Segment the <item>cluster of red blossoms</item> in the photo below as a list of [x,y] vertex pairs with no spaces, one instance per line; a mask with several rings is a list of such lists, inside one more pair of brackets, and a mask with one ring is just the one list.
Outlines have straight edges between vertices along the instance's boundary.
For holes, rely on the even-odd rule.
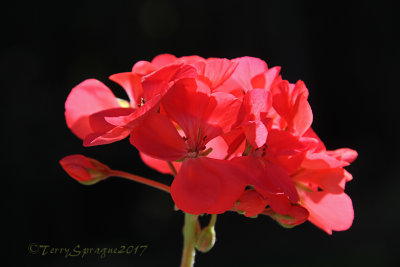
[[[311,127],[313,116],[308,100],[308,90],[302,80],[294,84],[282,79],[279,67],[268,68],[267,64],[258,58],[242,57],[233,60],[192,56],[178,58],[167,53],[156,57],[151,61],[138,61],[131,71],[112,75],[110,79],[124,88],[130,101],[117,98],[100,80],[87,79],[72,89],[65,104],[65,114],[68,127],[88,146],[109,144],[130,136],[130,143],[137,148],[144,162],[151,167],[163,173],[177,172],[171,186],[171,195],[177,207],[183,211],[192,214],[219,214],[228,211],[236,211],[248,217],[253,217],[260,214],[268,215],[285,227],[292,227],[308,220],[328,233],[347,229],[351,226],[354,215],[351,199],[344,192],[345,184],[353,178],[344,168],[357,158],[357,151],[346,148],[331,151],[327,149]],[[97,162],[97,166],[106,167]]]

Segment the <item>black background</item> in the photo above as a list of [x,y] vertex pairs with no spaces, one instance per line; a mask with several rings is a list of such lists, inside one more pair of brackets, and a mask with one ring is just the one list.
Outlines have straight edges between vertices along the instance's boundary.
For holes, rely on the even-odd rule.
[[[353,199],[355,218],[352,229],[329,236],[308,222],[293,229],[284,229],[267,217],[251,219],[232,213],[219,215],[216,229],[218,242],[208,254],[197,254],[195,266],[389,266],[395,263],[395,254],[398,250],[399,222],[398,196],[400,192],[399,151],[399,88],[398,84],[399,32],[395,24],[395,16],[398,12],[390,1],[337,2],[285,1],[226,1],[164,1],[150,0],[121,2],[112,1],[18,2],[3,8],[1,20],[3,38],[0,57],[2,124],[2,154],[7,157],[2,171],[5,221],[11,223],[2,232],[12,238],[6,242],[9,267],[20,261],[26,266],[179,266],[181,251],[183,214],[173,210],[173,201],[166,193],[121,179],[113,178],[91,187],[80,185],[63,172],[58,163],[63,156],[80,153],[95,158],[112,167],[170,183],[172,178],[156,173],[141,163],[136,150],[125,140],[106,146],[83,148],[80,141],[67,129],[64,118],[64,103],[70,89],[88,77],[104,81],[120,98],[125,96],[122,89],[107,79],[109,75],[130,70],[134,63],[140,60],[149,60],[161,53],[171,53],[180,56],[196,54],[205,57],[220,57],[233,58],[247,55],[261,58],[271,66],[282,66],[283,77],[292,82],[302,79],[310,90],[309,100],[314,114],[313,127],[329,149],[350,147],[359,151],[359,157],[348,169],[355,179],[347,185],[346,191]],[[101,259],[96,255],[66,259],[59,255],[30,255],[27,248],[31,242],[56,247],[118,247],[122,245],[149,245],[144,255],[117,255]]]

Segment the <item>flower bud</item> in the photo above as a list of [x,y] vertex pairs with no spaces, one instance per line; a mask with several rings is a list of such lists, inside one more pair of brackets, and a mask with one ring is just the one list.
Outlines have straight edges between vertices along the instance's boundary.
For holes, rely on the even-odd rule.
[[63,158],[59,162],[64,170],[73,178],[79,182],[85,185],[92,185],[96,183],[109,177],[111,171],[109,167],[91,158],[86,157],[82,155],[77,154],[75,155],[70,155]]
[[252,217],[256,216],[262,212],[267,204],[267,202],[257,191],[253,189],[249,189],[244,192],[236,203],[235,207],[238,213],[242,214],[247,217]]
[[309,214],[308,210],[301,206],[297,204],[292,204],[288,214],[281,214],[274,212],[271,208],[267,209],[263,212],[263,214],[268,215],[274,219],[282,226],[286,228],[292,228],[298,225],[303,223],[308,219],[309,215]]
[[196,249],[204,253],[208,252],[214,245],[216,241],[216,236],[214,228],[214,226],[208,226],[203,229],[202,229],[197,238],[196,245]]

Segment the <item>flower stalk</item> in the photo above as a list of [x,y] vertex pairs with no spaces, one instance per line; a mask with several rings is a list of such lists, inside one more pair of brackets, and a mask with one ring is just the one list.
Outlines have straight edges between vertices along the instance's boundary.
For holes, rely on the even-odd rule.
[[122,171],[116,170],[112,170],[110,174],[110,176],[112,176],[129,179],[130,180],[144,184],[163,191],[170,193],[170,186],[151,180],[146,178],[135,175]]
[[181,263],[180,267],[192,267],[194,264],[195,253],[196,235],[196,227],[198,216],[199,215],[188,214],[190,213],[185,213],[185,218],[183,230],[184,242]]

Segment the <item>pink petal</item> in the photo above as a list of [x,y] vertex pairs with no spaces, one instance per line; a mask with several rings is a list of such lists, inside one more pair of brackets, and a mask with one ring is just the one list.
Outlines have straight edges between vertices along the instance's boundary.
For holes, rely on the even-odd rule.
[[154,158],[167,161],[174,161],[183,157],[187,152],[186,144],[172,123],[165,116],[158,113],[154,113],[148,117],[145,121],[133,130],[131,135],[130,142],[140,151]]
[[246,111],[247,117],[245,118],[249,121],[259,121],[265,118],[269,110],[272,106],[272,97],[270,92],[263,89],[252,89],[247,92],[243,99],[243,105]]
[[171,63],[175,62],[177,59],[174,55],[170,54],[161,54],[153,58],[152,62],[151,60],[152,65],[156,67],[156,68],[160,68]]
[[341,161],[342,161],[346,162],[350,164],[351,163],[357,158],[358,154],[355,150],[347,148],[340,148],[342,149],[338,149],[331,151],[327,151],[327,154],[336,158]]
[[252,89],[253,87],[251,82],[254,77],[268,70],[268,67],[266,63],[260,59],[252,57],[242,57],[231,60],[234,62],[239,63],[235,71],[231,77],[236,80],[242,87],[245,92]]
[[107,109],[121,107],[116,98],[109,88],[99,81],[94,79],[89,79],[84,81],[72,89],[65,103],[65,114],[67,125],[73,132],[77,136],[82,139],[87,135],[93,132],[89,123],[89,116],[94,113]]
[[349,196],[345,193],[339,194],[331,194],[324,192],[311,192],[301,191],[301,199],[304,205],[310,213],[309,220],[311,222],[329,234],[332,234],[332,230],[337,231],[343,231],[349,229],[351,226],[354,218],[354,214],[352,202]]
[[[268,91],[270,91],[273,84],[277,79],[280,71],[281,69],[282,68],[278,66],[269,69],[263,74],[265,82],[264,86],[263,88]],[[252,86],[255,88],[258,88],[254,86]]]
[[308,153],[302,163],[302,167],[304,168],[311,169],[318,169],[333,168],[344,167],[349,165],[350,164],[344,161],[340,161],[334,157],[333,157],[329,155],[325,152],[321,152],[319,153]]
[[[313,116],[311,108],[307,100],[308,94],[308,90],[307,93],[301,95],[296,99],[296,103],[293,107],[293,115],[292,119],[293,123],[291,129],[289,129],[301,136],[309,129],[311,125],[313,120]],[[299,86],[303,86],[305,89],[305,86],[303,82],[299,81],[300,82],[296,83],[296,87]]]
[[218,136],[207,143],[206,151],[208,148],[212,148],[212,150],[210,154],[208,154],[209,159],[210,158],[219,159],[223,159],[228,155],[228,151],[229,147],[225,140],[225,139],[220,136]]
[[244,95],[244,93],[242,87],[233,79],[229,79],[219,86],[213,89],[212,92],[222,92],[229,93],[241,99]]
[[227,59],[215,58],[210,58],[203,62],[198,62],[196,65],[200,78],[209,85],[210,88],[213,89],[224,83],[232,74],[235,70],[238,64],[232,61]]
[[[173,175],[172,171],[169,166],[167,162],[167,161],[156,159],[145,154],[139,151],[140,156],[143,162],[150,167],[164,174],[169,174]],[[179,171],[181,164],[181,162],[172,162],[173,165],[177,171]]]
[[131,107],[136,108],[138,108],[141,104],[141,98],[143,95],[143,91],[141,83],[141,76],[131,72],[124,72],[126,73],[121,73],[115,74],[110,76],[109,79],[117,83],[124,88],[130,100]]
[[149,74],[157,70],[157,68],[151,63],[147,61],[139,61],[133,66],[132,71],[132,72],[140,76],[144,76]]
[[315,139],[317,141],[315,145],[310,149],[311,152],[315,152],[316,153],[326,151],[325,145],[324,144],[318,136],[313,130],[311,127],[304,133],[303,137],[307,137]]
[[184,161],[178,174],[173,181],[171,188],[171,194],[174,201],[178,208],[185,212],[193,214],[200,214],[204,213],[213,214],[219,214],[231,209],[244,191],[246,184],[241,171],[235,164],[229,161],[213,159],[204,157],[198,158],[188,158]]

